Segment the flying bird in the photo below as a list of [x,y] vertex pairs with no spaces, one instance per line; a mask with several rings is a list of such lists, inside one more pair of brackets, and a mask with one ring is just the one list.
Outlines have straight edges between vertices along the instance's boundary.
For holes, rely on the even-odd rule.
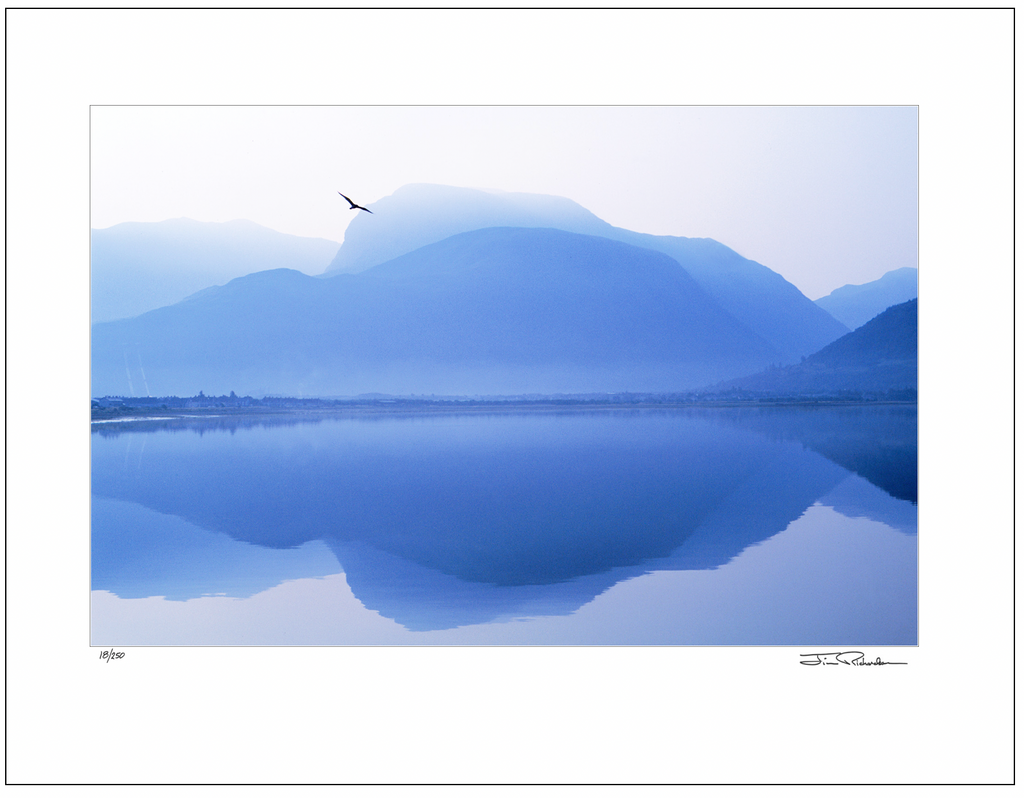
[[355,203],[348,197],[343,194],[339,191],[339,195],[343,197],[347,201],[350,203],[350,209],[359,209],[367,212],[372,214],[373,212],[366,208]]

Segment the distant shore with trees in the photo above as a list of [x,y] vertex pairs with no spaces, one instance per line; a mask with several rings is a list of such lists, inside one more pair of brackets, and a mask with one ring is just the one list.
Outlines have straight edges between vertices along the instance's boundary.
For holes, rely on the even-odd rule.
[[269,396],[259,398],[235,395],[207,396],[201,391],[193,397],[100,397],[91,400],[91,420],[96,421],[153,417],[284,414],[289,413],[328,413],[342,411],[398,412],[460,410],[531,410],[579,408],[617,408],[727,406],[825,405],[844,404],[917,404],[917,391],[908,389],[872,392],[852,390],[818,394],[774,394],[742,390],[661,394],[635,393],[530,395],[484,397],[460,396],[394,396],[375,394],[338,398]]

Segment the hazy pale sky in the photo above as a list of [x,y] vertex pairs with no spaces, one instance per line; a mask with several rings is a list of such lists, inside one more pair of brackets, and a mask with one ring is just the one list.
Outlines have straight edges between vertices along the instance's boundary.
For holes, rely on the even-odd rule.
[[341,241],[352,216],[337,190],[366,205],[390,194],[404,184],[422,182],[569,197],[613,225],[643,232],[713,238],[779,272],[814,300],[843,284],[868,282],[897,267],[917,266],[917,111],[915,107],[647,107],[358,106],[354,107],[180,106],[96,107],[91,110],[91,225],[97,229],[128,221],[156,221],[184,216],[202,221],[251,220],[282,232]]

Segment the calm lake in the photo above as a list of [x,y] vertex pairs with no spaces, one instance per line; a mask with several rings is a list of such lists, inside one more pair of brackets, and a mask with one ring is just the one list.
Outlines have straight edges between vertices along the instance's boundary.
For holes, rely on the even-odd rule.
[[837,406],[810,408],[593,409],[265,416],[93,423],[91,643],[100,646],[158,645],[575,644],[868,646],[917,644],[917,411],[913,406]]

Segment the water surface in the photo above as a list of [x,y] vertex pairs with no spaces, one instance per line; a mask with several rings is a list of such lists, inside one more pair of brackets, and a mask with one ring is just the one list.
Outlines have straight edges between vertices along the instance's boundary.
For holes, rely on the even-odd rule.
[[92,637],[94,645],[247,644],[578,644],[897,645],[917,642],[916,409],[887,407],[690,409],[347,415],[155,420],[93,426]]

